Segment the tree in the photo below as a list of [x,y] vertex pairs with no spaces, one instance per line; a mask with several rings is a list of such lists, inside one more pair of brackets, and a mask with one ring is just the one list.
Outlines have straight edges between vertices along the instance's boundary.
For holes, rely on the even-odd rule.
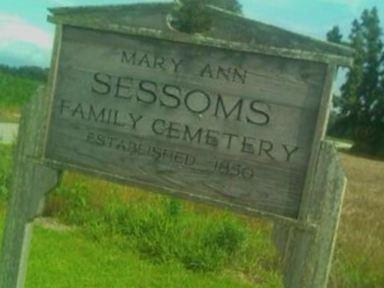
[[344,129],[343,134],[352,138],[356,138],[355,131],[359,125],[360,114],[363,108],[362,105],[363,104],[362,100],[359,96],[361,92],[361,88],[364,75],[364,71],[363,71],[365,55],[364,46],[364,41],[361,24],[355,19],[352,24],[352,29],[349,37],[350,41],[350,45],[354,50],[354,66],[347,74],[347,81],[341,88],[341,96],[336,103],[336,105],[340,110],[340,118],[339,126]]
[[380,112],[377,105],[380,97],[380,80],[383,44],[381,40],[381,36],[382,32],[380,26],[380,22],[377,9],[373,8],[374,9],[364,11],[361,18],[362,31],[365,42],[365,58],[363,70],[363,78],[360,89],[359,94],[362,104],[357,135],[355,135],[357,142],[357,148],[366,152],[375,152],[379,140],[384,135],[380,128],[380,121],[379,117]]
[[35,66],[31,66],[11,67],[7,65],[1,64],[0,65],[0,71],[8,73],[13,75],[31,79],[31,80],[35,80],[39,81],[44,82],[47,80],[48,74],[48,68],[43,68]]
[[212,5],[236,13],[241,14],[241,4],[236,0],[180,0],[176,2],[180,3],[179,4],[174,13],[174,19],[172,22],[172,26],[181,31],[188,33],[192,33],[203,32],[209,29],[210,25],[211,27],[212,20],[210,16],[206,11],[206,5]]
[[[381,39],[382,33],[378,13],[376,7],[369,10],[364,10],[361,16],[360,20],[354,20],[349,38],[349,46],[354,49],[354,66],[348,71],[346,83],[341,88],[341,97],[337,98],[336,105],[338,109],[338,118],[332,130],[337,132],[343,136],[348,136],[354,140],[354,150],[375,155],[384,153],[384,79],[383,70],[384,58],[383,43]],[[342,38],[337,27],[334,27],[327,35],[327,39],[332,42],[341,42]]]
[[340,44],[342,43],[342,39],[343,37],[338,26],[335,26],[327,33],[326,38],[327,36],[327,41],[338,44]]

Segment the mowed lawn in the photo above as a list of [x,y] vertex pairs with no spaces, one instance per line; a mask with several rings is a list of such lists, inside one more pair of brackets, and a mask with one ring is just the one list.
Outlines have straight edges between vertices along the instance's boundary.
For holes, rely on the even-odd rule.
[[26,286],[30,288],[52,288],[87,287],[91,288],[104,287],[122,288],[131,287],[145,288],[150,287],[231,287],[253,287],[249,284],[243,283],[229,274],[216,275],[192,273],[176,263],[162,264],[154,264],[141,259],[133,252],[122,251],[116,247],[107,243],[102,244],[93,242],[76,232],[59,232],[37,227],[33,241]]
[[219,273],[197,273],[185,269],[178,263],[156,264],[141,258],[133,251],[123,251],[109,242],[95,242],[85,236],[77,229],[49,228],[37,223],[34,230],[31,253],[28,265],[26,288],[125,288],[129,287],[146,288],[155,287],[163,288],[200,287],[214,288],[253,287],[276,287],[267,283],[254,286],[248,281],[244,280],[234,271],[223,271]]

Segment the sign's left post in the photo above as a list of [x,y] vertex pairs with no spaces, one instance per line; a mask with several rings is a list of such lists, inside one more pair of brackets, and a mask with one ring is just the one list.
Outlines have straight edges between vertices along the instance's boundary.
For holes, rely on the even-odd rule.
[[38,160],[41,153],[41,145],[44,132],[44,122],[46,115],[46,96],[45,89],[39,89],[37,94],[24,110],[20,123],[17,144],[14,157],[11,186],[11,194],[9,199],[0,260],[0,287],[15,288],[20,288],[24,286],[27,262],[34,218],[38,215],[43,205],[45,195],[56,186],[59,181],[59,171],[41,165]]

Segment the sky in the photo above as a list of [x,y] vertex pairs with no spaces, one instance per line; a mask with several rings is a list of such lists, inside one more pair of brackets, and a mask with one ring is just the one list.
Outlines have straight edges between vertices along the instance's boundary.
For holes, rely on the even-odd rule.
[[[25,65],[49,66],[54,32],[53,25],[46,21],[48,13],[47,8],[51,7],[120,4],[128,4],[140,2],[155,2],[151,0],[66,0],[0,0],[0,63],[14,66]],[[380,18],[384,24],[384,0],[239,0],[243,7],[243,12],[246,17],[284,28],[296,32],[324,40],[327,32],[335,25],[339,25],[345,37],[349,34],[351,21],[360,16],[363,10],[375,6],[379,9]],[[159,0],[156,2],[170,2],[163,0]]]

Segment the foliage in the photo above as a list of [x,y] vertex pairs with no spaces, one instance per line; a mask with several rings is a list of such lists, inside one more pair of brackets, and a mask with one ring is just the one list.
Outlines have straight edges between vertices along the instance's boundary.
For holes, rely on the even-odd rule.
[[206,12],[205,5],[212,5],[236,13],[241,14],[241,6],[238,0],[179,0],[180,5],[176,9],[174,13],[175,18],[172,24],[175,28],[181,31],[188,33],[194,33],[203,32],[209,29],[211,25],[212,21],[211,16]]
[[[364,10],[360,18],[353,21],[351,32],[349,38],[349,46],[354,49],[354,67],[348,71],[346,83],[341,88],[341,96],[335,99],[335,105],[339,113],[334,125],[330,130],[335,136],[351,138],[355,144],[353,150],[374,155],[384,155],[384,56],[383,43],[381,39],[382,33],[377,8],[373,8],[369,10]],[[327,35],[328,40],[337,43],[341,43],[342,37],[337,27],[334,27]]]
[[337,44],[341,44],[342,43],[342,39],[343,37],[338,26],[334,26],[327,34],[326,37],[327,37],[327,41],[332,42]]

